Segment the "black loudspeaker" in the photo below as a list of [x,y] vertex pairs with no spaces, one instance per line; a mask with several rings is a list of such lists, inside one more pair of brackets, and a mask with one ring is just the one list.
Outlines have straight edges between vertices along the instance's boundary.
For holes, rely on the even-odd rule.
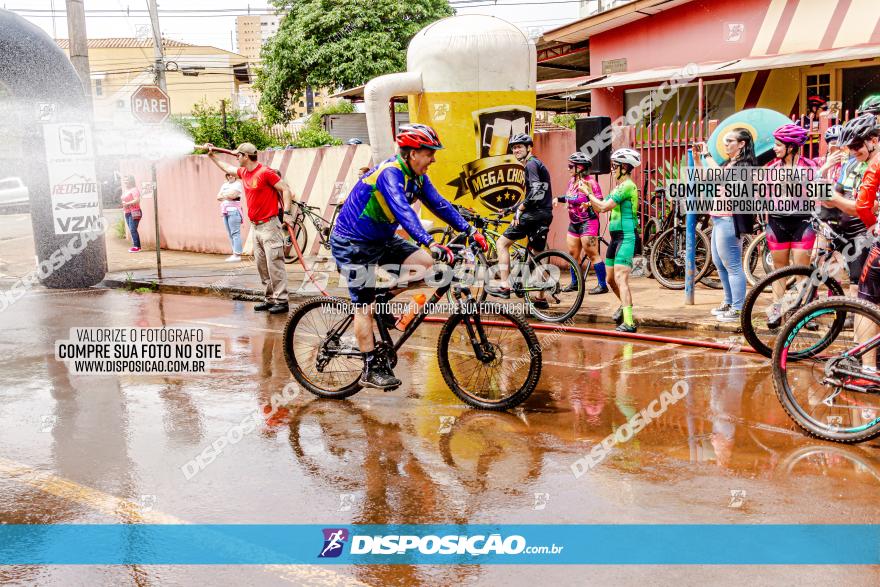
[[611,118],[604,116],[596,116],[592,117],[580,118],[576,120],[576,141],[577,149],[590,155],[592,165],[590,170],[590,174],[605,174],[610,173],[611,158]]

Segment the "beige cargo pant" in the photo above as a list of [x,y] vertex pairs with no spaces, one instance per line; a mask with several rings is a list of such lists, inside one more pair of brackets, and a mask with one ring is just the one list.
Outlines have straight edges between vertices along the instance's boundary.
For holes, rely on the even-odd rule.
[[266,301],[272,303],[288,303],[289,299],[286,267],[283,258],[283,231],[281,223],[276,217],[267,222],[253,227],[254,233],[253,248],[254,260],[265,291]]

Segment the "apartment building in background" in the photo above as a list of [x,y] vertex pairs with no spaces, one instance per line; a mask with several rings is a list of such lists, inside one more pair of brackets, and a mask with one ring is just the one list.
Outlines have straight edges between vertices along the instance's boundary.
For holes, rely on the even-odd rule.
[[[283,15],[245,15],[236,17],[236,32],[238,53],[245,56],[250,63],[258,66],[260,62],[260,55],[262,47],[278,31]],[[328,97],[334,92],[326,88],[313,89],[309,87],[304,94],[294,101],[292,108],[295,114],[295,118],[301,118],[311,113],[314,109],[336,101]]]
[[261,48],[278,30],[283,15],[244,15],[236,17],[236,29],[237,49],[238,53],[245,56],[251,63],[259,63]]

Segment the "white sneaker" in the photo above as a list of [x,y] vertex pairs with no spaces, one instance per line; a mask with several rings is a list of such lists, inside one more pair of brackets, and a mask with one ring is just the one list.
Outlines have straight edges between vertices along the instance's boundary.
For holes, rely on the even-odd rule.
[[726,311],[720,314],[716,315],[716,321],[724,323],[739,322],[741,319],[741,311],[731,308]]
[[768,325],[772,328],[778,327],[782,317],[782,311],[781,304],[777,303],[773,303],[766,311],[767,317],[767,321]]
[[731,308],[730,304],[725,303],[718,307],[711,310],[710,313],[714,316],[718,316],[725,313]]
[[240,262],[241,260],[241,256],[237,255],[231,255],[225,259],[225,262],[230,262],[228,263],[235,262]]

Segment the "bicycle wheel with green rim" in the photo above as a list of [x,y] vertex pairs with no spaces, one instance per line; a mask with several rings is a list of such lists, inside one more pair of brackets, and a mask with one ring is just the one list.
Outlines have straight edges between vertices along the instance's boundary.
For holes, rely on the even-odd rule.
[[358,352],[352,323],[340,332],[339,325],[352,316],[353,308],[348,300],[330,297],[316,297],[305,301],[294,308],[289,317],[283,333],[285,359],[291,372],[298,383],[314,394],[326,398],[345,398],[357,393],[361,388],[358,382],[363,369],[363,361]]
[[[807,294],[802,290],[811,284],[814,268],[807,266],[789,266],[770,273],[758,282],[746,295],[741,313],[741,327],[746,341],[760,354],[769,358],[772,354],[781,324],[801,307],[815,300],[844,295],[842,286],[835,279],[828,277],[823,281],[816,280],[816,292],[812,299],[800,301],[802,296]],[[783,296],[778,300],[774,297],[773,288],[774,283],[782,284]],[[841,317],[840,322],[836,327],[842,330],[845,317]],[[790,359],[798,359],[798,353],[792,352]]]
[[[542,363],[541,349],[536,334],[523,318],[508,311],[501,304],[479,304],[474,312],[453,314],[442,327],[437,346],[438,363],[444,380],[456,396],[467,404],[480,409],[501,410],[513,408],[526,400],[534,390],[540,378]],[[474,349],[473,340],[478,340],[480,355]]]
[[[659,235],[652,245],[650,261],[652,275],[662,286],[668,289],[679,290],[685,288],[686,238],[686,230],[684,226],[670,228]],[[696,271],[695,282],[699,281],[708,272],[710,257],[710,244],[705,234],[697,229],[696,236],[695,267]]]
[[295,241],[299,250],[305,254],[308,238],[307,231],[304,225],[302,216],[299,216],[293,220],[291,224],[285,224],[284,243],[282,249],[283,255],[283,259],[286,264],[291,264],[299,260],[299,254],[296,247],[292,246]]
[[585,292],[584,279],[578,263],[570,254],[561,251],[547,250],[534,256],[525,264],[519,265],[524,272],[516,278],[519,285],[523,290],[533,316],[543,321],[556,323],[563,322],[573,317],[581,307]]
[[[859,356],[860,344],[845,330],[837,330],[834,325],[848,314],[852,314],[871,339],[880,335],[880,309],[867,301],[843,297],[836,297],[812,303],[800,309],[784,324],[777,339],[772,358],[774,388],[781,405],[796,424],[809,434],[823,439],[845,443],[862,442],[880,436],[880,380],[876,371],[870,372],[865,369],[865,356]],[[798,360],[791,360],[794,354],[801,356]],[[876,368],[876,356],[871,367]]]

